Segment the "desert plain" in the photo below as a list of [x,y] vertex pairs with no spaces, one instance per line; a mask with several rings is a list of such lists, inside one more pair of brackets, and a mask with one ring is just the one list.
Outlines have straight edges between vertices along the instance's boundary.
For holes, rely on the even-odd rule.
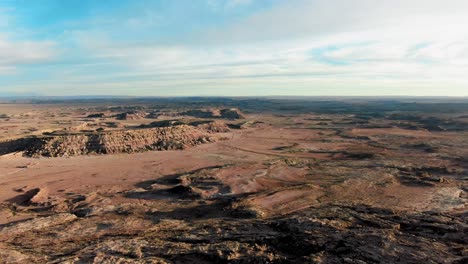
[[0,101],[0,263],[466,263],[468,259],[468,100],[444,98],[171,98],[69,99],[49,98],[6,100]]

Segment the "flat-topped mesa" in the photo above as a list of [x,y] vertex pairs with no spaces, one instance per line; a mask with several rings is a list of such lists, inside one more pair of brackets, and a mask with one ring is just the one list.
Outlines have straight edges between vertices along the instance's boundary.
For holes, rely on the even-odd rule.
[[196,117],[201,118],[211,118],[232,119],[244,119],[245,117],[244,115],[239,109],[235,108],[227,108],[225,109],[220,109],[198,110],[191,110],[181,113],[183,115]]
[[[44,156],[49,157],[71,156],[93,154],[131,153],[152,150],[181,150],[196,145],[216,141],[206,132],[194,127],[186,125],[181,125],[172,127],[164,127],[130,130],[108,132],[72,135],[54,136],[36,138],[32,138],[23,142],[22,148],[14,148],[11,152],[23,151],[25,156],[34,157]],[[16,144],[8,144],[13,146]]]

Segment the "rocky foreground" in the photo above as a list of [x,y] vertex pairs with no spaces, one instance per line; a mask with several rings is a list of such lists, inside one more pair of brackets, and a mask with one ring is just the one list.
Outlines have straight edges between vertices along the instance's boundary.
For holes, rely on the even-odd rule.
[[[429,213],[398,213],[388,210],[361,205],[325,204],[296,213],[265,219],[253,216],[251,212],[232,207],[236,197],[217,200],[199,200],[195,206],[182,202],[180,208],[168,211],[159,209],[150,203],[128,203],[117,205],[105,205],[108,198],[96,195],[88,197],[77,196],[65,202],[73,208],[72,213],[52,213],[33,219],[7,225],[0,227],[0,258],[2,263],[231,263],[458,263],[467,263],[467,214]],[[173,191],[174,196],[186,195],[186,190]],[[94,200],[100,200],[101,206],[87,205]]]
[[[233,180],[233,172],[242,171],[242,167],[226,165],[206,167],[192,171],[168,175],[136,184],[134,189],[116,192],[68,193],[64,196],[51,197],[45,189],[20,190],[24,192],[1,205],[0,212],[5,215],[27,215],[36,217],[0,225],[0,263],[360,263],[465,263],[468,259],[468,214],[463,211],[443,212],[439,210],[414,212],[388,209],[349,201],[332,193],[333,189],[301,184],[287,184],[273,190],[263,184],[270,178],[259,178],[249,183],[241,183],[243,179]],[[278,170],[285,172],[278,162],[266,166],[272,175]],[[448,184],[435,180],[434,186],[442,187]],[[418,179],[412,179],[413,184],[420,184]]]

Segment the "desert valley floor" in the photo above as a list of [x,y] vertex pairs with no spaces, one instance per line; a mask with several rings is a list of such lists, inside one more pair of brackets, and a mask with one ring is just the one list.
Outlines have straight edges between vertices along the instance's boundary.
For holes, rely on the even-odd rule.
[[434,99],[420,100],[326,100],[189,98],[185,99],[156,99],[8,101],[0,103],[0,263],[466,263],[468,259],[468,101],[447,102]]

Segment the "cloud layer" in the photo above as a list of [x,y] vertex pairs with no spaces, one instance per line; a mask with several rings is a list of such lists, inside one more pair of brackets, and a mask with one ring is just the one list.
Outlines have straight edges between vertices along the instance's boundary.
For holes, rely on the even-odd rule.
[[[20,6],[7,6],[0,9],[8,13],[9,21],[0,21],[0,73],[0,89],[54,95],[89,94],[149,95],[417,95],[468,96],[468,31],[464,28],[468,23],[468,2],[460,0],[443,1],[427,0],[402,1],[342,0],[299,0],[285,1],[208,0],[191,2],[181,1],[162,1],[116,2],[115,7],[97,6],[92,2],[81,14],[63,15],[46,23],[32,21],[24,22]],[[51,1],[49,9],[58,2]]]

